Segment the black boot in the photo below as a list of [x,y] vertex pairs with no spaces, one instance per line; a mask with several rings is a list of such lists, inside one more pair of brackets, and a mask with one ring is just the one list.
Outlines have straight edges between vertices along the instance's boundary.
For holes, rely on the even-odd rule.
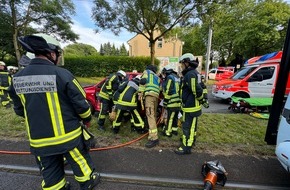
[[177,154],[180,155],[191,154],[191,147],[186,146],[182,146],[173,151]]
[[136,131],[136,127],[132,124],[131,125],[131,132],[135,132]]
[[91,178],[91,179],[85,182],[81,183],[80,184],[80,190],[91,190],[100,183],[100,174],[95,172],[96,173],[92,173]]
[[70,183],[67,181],[64,187],[63,187],[59,190],[70,190]]
[[113,127],[112,130],[114,134],[120,133],[119,132],[120,128],[118,127]]
[[99,131],[105,131],[105,127],[100,125],[98,128]]
[[176,136],[178,135],[178,131],[172,131],[172,134]]
[[142,134],[144,134],[148,132],[148,129],[137,127],[135,129],[137,133]]
[[151,148],[159,144],[159,139],[155,139],[157,140],[149,140],[145,145],[146,148]]

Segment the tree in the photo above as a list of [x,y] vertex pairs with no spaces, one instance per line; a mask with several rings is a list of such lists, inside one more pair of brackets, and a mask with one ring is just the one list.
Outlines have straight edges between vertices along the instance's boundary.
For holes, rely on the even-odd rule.
[[159,38],[163,36],[172,29],[176,25],[185,21],[191,16],[193,11],[198,3],[202,2],[201,0],[197,1],[187,0],[117,0],[94,0],[95,6],[93,9],[93,18],[96,24],[100,28],[105,29],[109,29],[116,34],[119,34],[122,28],[130,32],[140,34],[144,36],[149,41],[150,45],[150,49],[151,63],[154,64],[155,48],[155,43]]
[[119,55],[120,53],[120,56],[128,56],[128,52],[124,44],[125,43],[123,43],[120,48],[119,53],[120,51]]
[[246,57],[250,58],[257,55],[261,55],[275,51],[282,50],[286,34],[287,26],[290,15],[290,7],[287,3],[276,0],[265,0],[256,4],[252,10],[251,8],[250,20],[245,18],[244,25],[244,29],[239,31],[241,32],[235,42],[240,49]]
[[218,52],[221,60],[225,58],[228,63],[238,54],[243,56],[245,58],[250,58],[254,56],[261,55],[275,51],[278,51],[282,49],[285,38],[288,20],[290,16],[290,9],[289,5],[279,0],[263,0],[259,1],[253,0],[234,0],[223,3],[211,4],[211,11],[207,12],[206,16],[201,17],[203,22],[202,28],[204,28],[204,34],[207,34],[209,15],[213,20],[213,32],[212,47],[213,51]]
[[66,55],[82,56],[99,55],[98,51],[92,46],[87,44],[79,43],[76,43],[68,45],[64,48],[65,54]]
[[51,33],[56,34],[55,38],[61,39],[65,41],[70,40],[75,41],[79,36],[73,32],[70,25],[72,22],[70,17],[74,12],[74,4],[69,0],[47,0],[43,1],[35,0],[0,0],[0,12],[9,15],[10,20],[11,24],[9,28],[5,28],[5,30],[11,30],[12,34],[11,39],[13,40],[13,44],[15,51],[15,55],[18,61],[19,61],[21,53],[20,53],[18,41],[17,40],[18,36],[23,35],[30,34],[33,27],[33,31],[38,32]]
[[12,40],[12,30],[7,30],[10,28],[11,24],[11,20],[9,15],[4,13],[0,12],[0,29],[1,27],[0,34],[0,60],[4,60],[4,57],[8,54],[14,54],[14,50]]

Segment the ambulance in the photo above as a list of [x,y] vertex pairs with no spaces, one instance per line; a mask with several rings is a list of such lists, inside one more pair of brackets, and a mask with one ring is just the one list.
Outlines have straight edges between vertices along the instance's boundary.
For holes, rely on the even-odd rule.
[[[246,62],[244,67],[239,70],[232,76],[230,78],[218,81],[212,86],[212,95],[217,98],[225,100],[231,100],[232,96],[244,98],[261,97],[266,98],[273,97],[275,89],[281,59],[282,55],[282,51],[272,53],[261,56],[253,62]],[[290,82],[288,77],[285,95],[287,95],[290,91]]]
[[290,135],[290,98],[289,95],[286,101],[285,106],[283,110],[280,122],[278,127],[277,142],[276,144],[275,153],[279,161],[283,167],[287,172],[290,172],[290,138],[289,133]]

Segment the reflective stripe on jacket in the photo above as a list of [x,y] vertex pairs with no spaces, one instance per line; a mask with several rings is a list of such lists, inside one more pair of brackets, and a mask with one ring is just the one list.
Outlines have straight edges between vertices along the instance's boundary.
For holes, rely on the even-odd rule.
[[118,88],[119,84],[120,86],[121,81],[120,81],[118,76],[116,75],[118,74],[112,74],[112,76],[111,74],[103,85],[100,91],[99,96],[102,98],[109,100],[113,98],[113,95]]
[[181,104],[180,95],[179,96],[180,86],[180,80],[177,75],[171,74],[167,76],[166,76],[165,80],[162,85],[163,89],[164,101],[164,105],[168,108],[180,108]]
[[159,97],[160,89],[160,79],[155,73],[150,70],[145,70],[143,73],[142,78],[146,78],[146,84],[144,85],[140,85],[139,90],[141,92],[143,92],[145,96],[148,95],[152,95],[156,97]]
[[198,116],[201,115],[201,106],[199,101],[203,98],[203,90],[199,83],[198,78],[198,73],[195,69],[191,68],[190,68],[182,72],[184,76],[185,77],[183,77],[181,89],[182,109],[182,111],[186,112],[190,112],[194,114],[194,116]]
[[125,87],[123,91],[121,92],[116,105],[117,109],[128,110],[132,110],[137,108],[137,104],[138,96],[137,94],[138,90],[138,86],[135,82],[131,81],[129,81],[124,84],[121,85],[125,85]]
[[0,90],[7,90],[11,83],[11,78],[8,72],[6,71],[1,71],[0,74]]
[[14,75],[9,93],[14,103],[14,109],[17,115],[25,117],[25,121],[27,128],[30,145],[32,154],[40,156],[45,156],[62,153],[72,149],[80,143],[82,131],[81,129],[80,122],[82,120],[90,119],[91,115],[90,107],[85,98],[85,92],[79,83],[68,70],[56,66],[46,59],[34,58],[28,66]]

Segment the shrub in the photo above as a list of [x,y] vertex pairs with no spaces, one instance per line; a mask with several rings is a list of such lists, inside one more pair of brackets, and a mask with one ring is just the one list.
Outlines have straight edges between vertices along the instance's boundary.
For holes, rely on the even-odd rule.
[[[63,67],[71,71],[75,76],[84,77],[103,77],[108,75],[108,73],[113,73],[121,69],[127,72],[135,70],[139,72],[143,72],[147,65],[151,64],[150,57],[135,57],[113,56],[84,56],[80,57],[72,56],[65,56],[65,64]],[[156,65],[159,65],[160,60],[156,59],[155,60]]]

